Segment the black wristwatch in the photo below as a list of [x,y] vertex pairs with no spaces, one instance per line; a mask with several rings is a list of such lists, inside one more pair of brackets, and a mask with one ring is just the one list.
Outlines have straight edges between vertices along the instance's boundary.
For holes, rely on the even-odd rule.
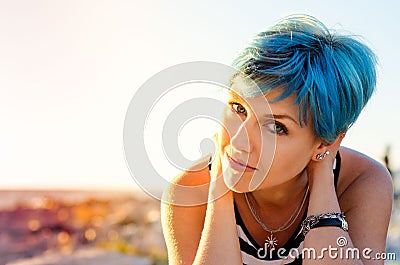
[[348,230],[348,224],[343,213],[341,212],[328,212],[330,213],[326,213],[318,215],[312,215],[307,217],[302,223],[302,232],[304,236],[312,229],[314,228],[328,226],[333,226],[342,228],[343,230],[347,232]]

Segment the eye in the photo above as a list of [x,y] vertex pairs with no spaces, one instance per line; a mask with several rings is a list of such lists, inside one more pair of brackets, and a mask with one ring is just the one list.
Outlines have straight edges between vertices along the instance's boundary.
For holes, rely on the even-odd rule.
[[245,108],[240,104],[235,102],[230,102],[229,105],[230,103],[232,110],[233,108],[233,111],[239,114],[245,114],[247,113]]
[[283,124],[277,122],[273,123],[267,124],[267,126],[271,132],[276,134],[279,135],[287,135],[288,131],[286,127]]

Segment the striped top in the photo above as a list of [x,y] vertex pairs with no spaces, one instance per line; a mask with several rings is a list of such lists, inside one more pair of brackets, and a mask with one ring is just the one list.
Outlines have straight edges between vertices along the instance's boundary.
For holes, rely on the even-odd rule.
[[[281,248],[271,252],[266,246],[260,246],[253,238],[245,226],[235,203],[234,207],[235,211],[236,222],[243,264],[250,265],[264,265],[287,264],[302,264],[302,260],[301,253],[303,249],[303,245],[304,237],[301,228],[301,222],[287,242]],[[334,172],[334,179],[335,187],[336,189],[340,168],[341,159],[338,152],[335,160],[333,172]],[[307,212],[306,210],[301,220],[306,219]]]

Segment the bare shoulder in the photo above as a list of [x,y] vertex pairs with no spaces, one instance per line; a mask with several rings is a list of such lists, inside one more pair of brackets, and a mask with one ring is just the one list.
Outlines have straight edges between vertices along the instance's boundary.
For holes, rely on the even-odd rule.
[[386,201],[388,204],[391,202],[393,193],[392,180],[391,176],[386,168],[379,162],[361,153],[346,147],[341,147],[340,152],[342,160],[337,190],[338,194],[339,200],[343,206],[352,207],[354,202],[362,200],[366,201],[370,200],[367,198],[375,199],[379,197],[382,202]]
[[[382,253],[385,249],[386,237],[391,214],[393,199],[393,192],[391,176],[384,166],[370,157],[348,148],[341,148],[340,152],[342,160],[337,188],[338,198],[341,210],[345,213],[349,228],[349,234],[354,245],[359,249],[371,248],[375,253]],[[364,260],[365,264],[377,264],[370,261]]]
[[182,172],[178,175],[172,179],[168,188],[164,192],[163,199],[176,205],[183,205],[190,206],[203,204],[207,202],[209,182],[210,182],[210,174],[208,166],[209,157],[203,157],[186,170]]
[[208,165],[208,157],[204,157],[188,169],[177,176],[172,180],[170,185],[163,195],[163,201],[161,205],[161,216],[164,235],[166,242],[170,264],[192,264],[196,254],[197,247],[199,243],[204,223],[207,206],[208,192],[208,188],[210,180],[210,175]]
[[184,171],[173,179],[172,182],[173,183],[185,186],[197,186],[205,184],[208,184],[210,180],[209,169],[208,165],[210,158],[209,156],[205,156],[200,159],[194,163],[191,167]]

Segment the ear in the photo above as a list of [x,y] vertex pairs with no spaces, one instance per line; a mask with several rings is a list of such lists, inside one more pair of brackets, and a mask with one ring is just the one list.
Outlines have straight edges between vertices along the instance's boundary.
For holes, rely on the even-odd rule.
[[323,140],[321,140],[318,146],[313,155],[312,160],[315,161],[322,161],[316,157],[319,155],[327,154],[327,151],[335,157],[337,152],[338,152],[340,145],[342,141],[345,136],[345,133],[342,133],[332,142],[329,143]]

